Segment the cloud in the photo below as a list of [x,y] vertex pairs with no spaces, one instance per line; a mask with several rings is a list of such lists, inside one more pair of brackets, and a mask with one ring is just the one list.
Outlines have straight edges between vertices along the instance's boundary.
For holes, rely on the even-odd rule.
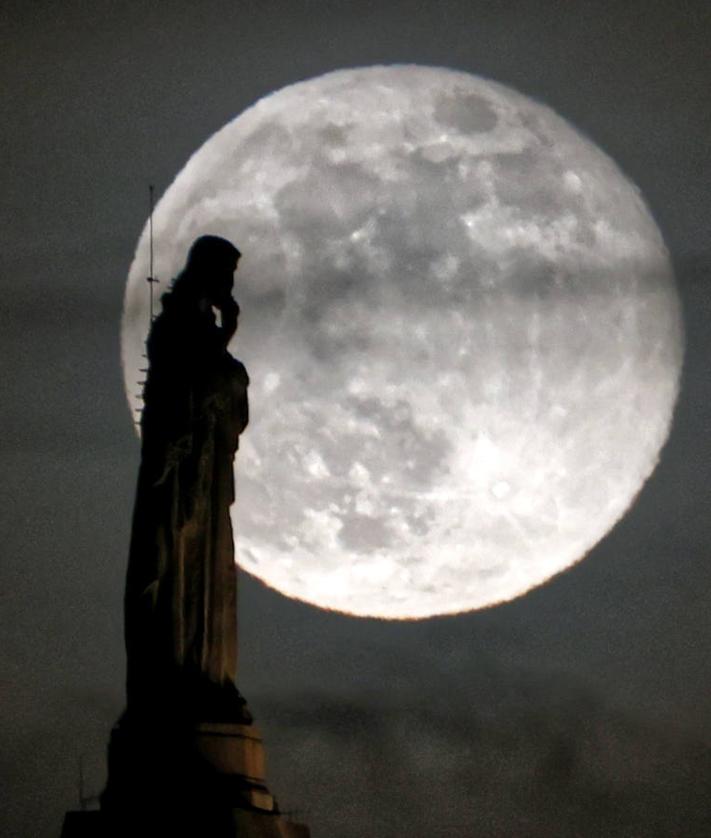
[[273,790],[290,789],[283,803],[305,809],[315,837],[335,834],[343,838],[414,836],[602,836],[708,835],[707,790],[711,781],[711,756],[701,742],[682,738],[675,731],[631,717],[580,690],[520,683],[513,696],[472,710],[465,695],[418,702],[374,696],[341,700],[323,695],[292,695],[259,702],[269,720],[267,740]]

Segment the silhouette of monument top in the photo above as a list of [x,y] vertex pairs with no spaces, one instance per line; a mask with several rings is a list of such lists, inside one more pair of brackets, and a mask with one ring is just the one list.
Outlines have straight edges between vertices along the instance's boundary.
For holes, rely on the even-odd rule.
[[247,371],[226,349],[237,328],[239,307],[232,296],[233,278],[241,254],[229,241],[215,236],[202,236],[191,246],[185,267],[162,298],[162,310],[152,324],[147,343],[148,368],[141,421],[142,452],[134,512],[125,597],[125,625],[128,710],[145,711],[169,701],[171,707],[203,718],[207,715],[232,718],[242,705],[234,685],[237,663],[237,582],[230,511],[234,498],[233,461],[239,438],[248,421]]
[[241,434],[248,422],[248,377],[245,367],[227,349],[238,325],[239,307],[231,294],[240,253],[228,240],[215,236],[201,236],[191,246],[185,266],[161,301],[161,311],[152,323],[147,341],[148,368],[141,419],[141,458],[133,517],[124,605],[127,664],[127,709],[113,729],[109,746],[107,785],[101,797],[101,811],[67,813],[62,838],[140,834],[225,838],[308,838],[308,828],[284,819],[266,785],[262,738],[235,683],[237,668],[237,579],[230,511],[234,498],[233,462]]

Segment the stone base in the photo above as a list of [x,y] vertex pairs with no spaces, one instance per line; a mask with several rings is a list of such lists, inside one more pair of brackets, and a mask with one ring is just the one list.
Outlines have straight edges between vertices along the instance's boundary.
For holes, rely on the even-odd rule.
[[61,838],[96,838],[105,834],[105,828],[101,811],[71,811],[66,814],[61,834]]
[[236,721],[201,721],[193,719],[133,717],[126,713],[112,731],[108,756],[109,779],[101,800],[101,811],[69,812],[66,817],[62,838],[122,838],[133,835],[163,835],[176,838],[309,838],[308,828],[284,819],[266,784],[265,756],[261,733],[249,714],[241,714]]
[[184,838],[211,838],[215,835],[227,838],[309,838],[310,832],[306,826],[289,821],[275,813],[268,814],[240,809],[232,810],[230,826],[218,833],[205,831],[204,826],[177,827],[179,831],[165,831],[165,825],[152,826],[148,832],[148,822],[138,820],[133,824],[129,833],[127,826],[116,826],[100,811],[71,811],[66,814],[62,831],[61,838],[125,838],[130,835],[139,838],[144,835],[167,836],[184,836]]
[[276,801],[266,787],[266,773],[264,749],[260,731],[254,722],[248,725],[213,722],[203,722],[195,725],[192,734],[192,743],[199,758],[223,779],[230,778],[233,793],[238,796],[231,801],[240,803],[261,812],[278,813],[278,807]]

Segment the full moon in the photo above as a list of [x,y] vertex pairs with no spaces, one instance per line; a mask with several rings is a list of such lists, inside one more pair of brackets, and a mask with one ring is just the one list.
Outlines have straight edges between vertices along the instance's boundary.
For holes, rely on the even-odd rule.
[[[639,192],[609,157],[552,110],[498,83],[448,69],[399,65],[342,70],[292,85],[263,98],[208,139],[187,163],[158,203],[154,215],[155,269],[165,291],[181,268],[192,240],[205,232],[226,236],[243,251],[234,289],[243,313],[231,350],[249,369],[251,418],[236,458],[235,548],[239,566],[287,596],[354,615],[398,619],[467,611],[514,599],[580,560],[622,517],[655,467],[671,423],[684,347],[680,309],[667,248]],[[128,277],[122,331],[124,374],[131,409],[140,408],[139,367],[148,325],[148,230],[146,224]]]

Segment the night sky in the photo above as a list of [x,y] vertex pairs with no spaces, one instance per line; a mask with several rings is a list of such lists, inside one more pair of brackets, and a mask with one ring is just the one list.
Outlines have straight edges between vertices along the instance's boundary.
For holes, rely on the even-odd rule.
[[711,10],[706,2],[390,2],[366,2],[80,3],[4,3],[1,22],[1,230],[2,502],[0,741],[1,835],[58,836],[65,809],[78,807],[79,766],[82,762],[86,797],[101,791],[109,729],[122,710],[124,666],[121,603],[139,448],[123,391],[118,332],[126,277],[146,215],[149,182],[162,194],[191,154],[213,133],[260,97],[293,82],[340,68],[402,62],[451,67],[489,77],[549,105],[594,140],[642,190],[671,251],[683,304],[687,345],[682,387],[671,434],[656,470],[629,513],[582,563],[515,602],[477,613],[401,624],[350,618],[288,600],[246,576],[240,581],[240,685],[266,738],[269,783],[284,810],[299,810],[317,838],[387,838],[397,836],[698,836],[711,834],[711,648],[709,642],[711,428],[709,242],[711,137]]

